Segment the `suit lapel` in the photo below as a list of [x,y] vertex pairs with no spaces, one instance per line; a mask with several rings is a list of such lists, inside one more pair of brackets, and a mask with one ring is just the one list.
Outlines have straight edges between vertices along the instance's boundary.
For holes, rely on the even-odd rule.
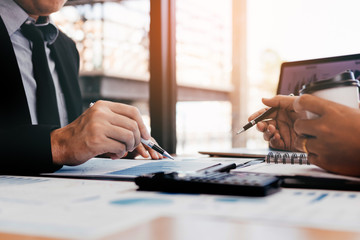
[[3,21],[0,16],[0,68],[2,81],[1,82],[3,91],[0,95],[0,123],[3,125],[8,125],[31,124],[31,120],[25,92],[19,68],[14,50],[8,33]]
[[[0,64],[2,91],[0,94],[0,125],[14,125],[31,124],[31,119],[26,96],[19,68],[11,41],[6,28],[0,15]],[[78,83],[78,56],[75,47],[71,48],[69,44],[73,44],[61,31],[58,38],[50,47],[52,56],[55,62],[57,72],[58,72],[60,82],[65,98],[69,121],[70,122],[77,118],[82,113],[82,103],[80,89]]]

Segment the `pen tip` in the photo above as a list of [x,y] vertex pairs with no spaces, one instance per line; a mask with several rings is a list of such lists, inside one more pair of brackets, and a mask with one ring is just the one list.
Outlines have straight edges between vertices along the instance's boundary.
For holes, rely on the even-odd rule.
[[164,151],[163,155],[168,158],[172,160],[174,160],[174,159],[169,153],[165,152]]
[[242,133],[246,131],[243,129],[239,131],[235,134],[238,135]]

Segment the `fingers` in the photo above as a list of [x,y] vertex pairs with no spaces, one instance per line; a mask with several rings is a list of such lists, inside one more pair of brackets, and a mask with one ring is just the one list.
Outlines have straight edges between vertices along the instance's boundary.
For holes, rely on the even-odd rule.
[[[142,137],[145,139],[152,139],[152,141],[156,142],[149,134],[140,114],[137,108],[127,105],[119,103],[108,102],[104,101],[99,101],[94,104],[92,108],[94,111],[98,108],[102,109],[108,107],[113,114],[109,117],[108,116],[110,125],[106,127],[106,136],[111,139],[115,140],[122,143],[126,146],[126,151],[133,152],[128,156],[135,157],[140,154],[143,158],[148,158],[150,153],[151,159],[160,159],[164,157],[161,154],[150,148],[144,145],[140,144],[141,138]],[[119,154],[112,156],[119,156]]]
[[142,157],[147,158],[149,157],[149,153],[148,152],[145,148],[143,144],[139,144],[139,145],[136,149],[137,153],[142,156]]
[[150,148],[148,148],[148,151],[151,157],[151,159],[157,160],[158,159],[163,159],[164,157],[164,156],[154,150]]
[[[293,102],[299,97],[292,96],[288,96],[278,95],[274,97],[269,99],[265,98],[262,99],[263,103],[266,105],[270,107],[275,107],[279,108],[283,110],[290,111],[294,111],[293,106]],[[258,116],[265,112],[265,111],[269,109],[270,108],[263,108],[252,114],[248,119],[248,121],[250,121],[254,119]],[[277,112],[276,111],[270,115],[269,114],[269,118],[274,118],[272,117],[276,116]]]
[[285,150],[285,145],[283,140],[278,132],[277,131],[269,141],[270,147],[277,149],[281,149]]
[[271,140],[271,137],[272,139],[277,131],[276,127],[274,125],[270,124],[269,124],[266,130],[263,135],[264,139],[264,140],[269,141]]
[[262,132],[263,132],[263,136],[264,140],[269,141],[270,146],[273,148],[280,149],[284,149],[285,145],[283,140],[280,135],[279,132],[273,124],[268,124],[264,122],[259,122],[257,125],[258,130]]
[[118,103],[109,102],[111,110],[115,113],[119,115],[122,115],[134,120],[138,125],[141,135],[144,139],[148,139],[151,137],[144,123],[140,113],[138,109],[132,106],[124,104]]
[[293,104],[294,109],[296,112],[309,111],[316,114],[320,115],[320,116],[324,114],[329,104],[329,101],[318,97],[307,94],[304,94],[296,99]]
[[[77,165],[82,163],[93,157],[104,154],[108,154],[111,158],[121,158],[129,151],[134,150],[140,144],[141,136],[147,139],[151,138],[149,134],[139,112],[136,108],[123,104],[104,101],[97,101],[92,107],[88,109],[80,116],[72,122],[63,128],[57,129],[51,132],[51,144],[53,163],[60,165]],[[145,148],[141,145],[139,152],[142,156],[147,157],[149,156]],[[148,150],[153,158],[159,159],[155,152]]]
[[124,155],[121,155],[113,153],[110,153],[106,155],[108,157],[114,160],[117,159],[118,159],[122,158],[126,156],[126,152]]
[[[112,155],[112,158],[119,158],[123,157],[126,153],[127,152],[126,148],[126,144],[123,143],[116,140],[114,140],[111,138],[104,137],[104,139],[99,138],[98,140],[93,141],[91,146],[89,143],[89,146],[93,149],[97,149],[98,152],[99,150],[101,154],[106,153],[108,153]],[[95,154],[98,155],[99,155],[99,153]]]
[[254,119],[259,116],[267,110],[270,108],[264,108],[262,109],[261,109],[251,115],[248,119],[248,121],[250,121]]
[[[296,135],[295,131],[293,129],[294,122],[299,116],[299,114],[295,112],[293,106],[295,100],[299,97],[293,96],[278,95],[272,98],[268,99],[262,99],[263,103],[269,107],[277,110],[267,117],[273,120],[271,120],[266,122],[264,121],[257,123],[257,129],[261,132],[263,132],[263,136],[266,141],[269,141],[271,147],[284,150],[290,150],[294,149],[293,142]],[[266,111],[268,109],[261,109],[249,117],[249,121],[254,119]]]
[[[295,144],[294,142],[295,147],[298,151],[303,152],[308,154],[308,156],[312,154],[313,156],[317,155],[318,151],[316,150],[320,148],[320,146],[316,138],[309,136],[298,136],[295,140]],[[314,161],[314,158],[313,159]]]
[[124,144],[126,152],[127,151],[132,151],[139,145],[138,142],[141,141],[136,139],[140,139],[139,134],[138,130],[136,134],[134,132],[124,128],[115,126],[114,125],[110,125],[106,127],[103,130],[106,137],[113,140],[121,143]]
[[[114,139],[122,142],[127,145],[127,151],[133,151],[135,147],[139,145],[141,140],[141,135],[137,122],[124,116],[120,115],[115,115],[115,117],[114,117],[109,120],[110,124],[111,124],[108,129],[107,130],[107,136],[114,138]],[[116,126],[115,127],[111,127],[112,124],[112,126]]]
[[[144,145],[150,154],[152,159],[160,159],[165,158],[165,157],[156,151],[145,145]],[[153,138],[151,136],[150,140],[154,143],[158,145],[157,141]]]
[[301,152],[307,152],[307,153],[309,152],[308,145],[310,141],[309,140],[309,139],[304,136],[300,136],[296,138],[295,141],[294,145],[297,150]]
[[117,129],[111,128],[110,125],[104,126],[106,130],[106,135],[111,138],[118,141],[123,142],[126,146],[126,151],[133,151],[135,147],[140,144],[141,136],[149,136],[149,134],[138,110],[134,107],[123,104],[104,101],[98,101],[87,111],[91,111],[90,119],[103,123],[108,122],[112,125],[118,127]]
[[299,97],[294,96],[290,96],[278,95],[274,97],[269,99],[267,98],[263,98],[262,101],[264,104],[270,107],[275,107],[288,111],[293,111],[293,105],[294,101]]
[[[145,158],[149,158],[150,155],[151,159],[152,159],[156,160],[165,158],[161,154],[152,149],[145,144],[140,144],[134,151],[130,152],[129,151],[126,155],[125,154],[126,158],[133,159],[139,155]],[[157,142],[152,138],[150,138],[151,141],[155,143]]]
[[268,123],[264,122],[258,122],[256,125],[257,130],[261,132],[265,132],[266,131],[268,127]]
[[[256,125],[258,131],[263,132],[263,137],[265,141],[270,141],[270,144],[275,143],[277,143],[278,140],[280,140],[280,136],[277,131],[276,127],[272,124],[268,124],[265,122],[260,122]],[[277,132],[277,136],[276,134]]]
[[[150,153],[151,160],[152,159],[156,160],[164,158],[161,154],[151,148],[145,144],[140,144],[136,150],[142,157],[147,158],[148,158]],[[154,138],[150,138],[150,142],[151,141],[156,144],[158,144],[157,143]]]
[[297,119],[294,124],[294,128],[295,132],[299,135],[318,136],[318,135],[320,132],[325,133],[331,132],[330,126],[322,124],[321,125],[321,120],[317,119]]
[[256,124],[258,132],[259,131],[264,133],[263,134],[264,140],[269,141],[274,135],[277,131],[276,127],[272,124],[268,124],[265,122],[260,122]]

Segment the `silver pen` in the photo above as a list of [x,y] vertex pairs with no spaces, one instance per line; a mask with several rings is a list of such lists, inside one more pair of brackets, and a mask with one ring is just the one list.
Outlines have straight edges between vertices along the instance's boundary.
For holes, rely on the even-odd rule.
[[159,146],[152,142],[153,141],[142,139],[144,138],[141,138],[141,142],[152,149],[161,154],[167,158],[174,160],[174,158],[167,152]]

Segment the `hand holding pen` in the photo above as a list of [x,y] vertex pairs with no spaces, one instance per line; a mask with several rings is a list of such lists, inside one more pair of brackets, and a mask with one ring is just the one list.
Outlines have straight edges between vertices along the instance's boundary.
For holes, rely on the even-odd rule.
[[152,149],[159,153],[167,158],[174,160],[174,158],[167,152],[159,146],[150,140],[146,140],[142,138],[141,137],[141,142]]
[[293,107],[293,103],[297,97],[291,96],[287,96],[279,95],[269,99],[262,99],[263,103],[270,108],[260,110],[255,113],[248,118],[250,122],[243,127],[239,132],[243,132],[255,125],[257,125],[257,129],[261,132],[263,132],[263,136],[266,141],[269,141],[271,147],[279,149],[288,150],[294,150],[293,146],[295,138],[297,136],[294,130],[294,124],[295,120],[299,118],[299,114],[294,111]]
[[141,144],[141,136],[145,139],[152,139],[138,109],[129,105],[114,102],[99,100],[91,107],[87,109],[78,117],[70,122],[70,123],[63,127],[55,129],[50,133],[51,147],[51,151],[53,163],[60,166],[65,165],[78,165],[83,163],[94,157],[103,155],[115,159],[123,158],[127,153],[134,156],[135,152],[148,159],[150,153],[151,159],[158,159],[162,158],[161,154]]
[[[154,143],[154,140],[149,138],[150,139],[146,140],[143,138],[142,138],[140,139],[141,143],[150,148],[149,152],[151,155],[152,159],[158,159],[160,155],[160,159],[161,157],[161,155],[165,157],[173,160],[174,158],[167,152],[159,146],[158,145]],[[134,151],[126,153],[126,155],[125,156],[129,158],[129,157],[132,158],[139,154],[143,156],[144,157],[146,151],[142,145],[140,144]],[[91,102],[89,105],[90,109],[95,103]],[[157,153],[152,153],[151,151],[155,151]],[[154,156],[158,154],[161,154],[158,156]],[[139,120],[137,120],[140,122],[143,122]]]
[[[237,134],[241,134],[241,133],[246,131],[247,130],[252,127],[259,122],[263,121],[272,120],[272,119],[268,117],[277,110],[279,109],[276,107],[270,107],[262,113],[254,118],[255,119],[250,120],[246,125],[244,125],[242,129],[237,132]],[[289,96],[294,96],[294,94],[290,94]]]
[[250,121],[245,125],[244,125],[242,129],[237,132],[237,134],[240,134],[244,132],[255,125],[256,124],[261,121],[265,121],[269,119],[268,117],[278,109],[276,108],[272,107],[268,109],[261,114]]

